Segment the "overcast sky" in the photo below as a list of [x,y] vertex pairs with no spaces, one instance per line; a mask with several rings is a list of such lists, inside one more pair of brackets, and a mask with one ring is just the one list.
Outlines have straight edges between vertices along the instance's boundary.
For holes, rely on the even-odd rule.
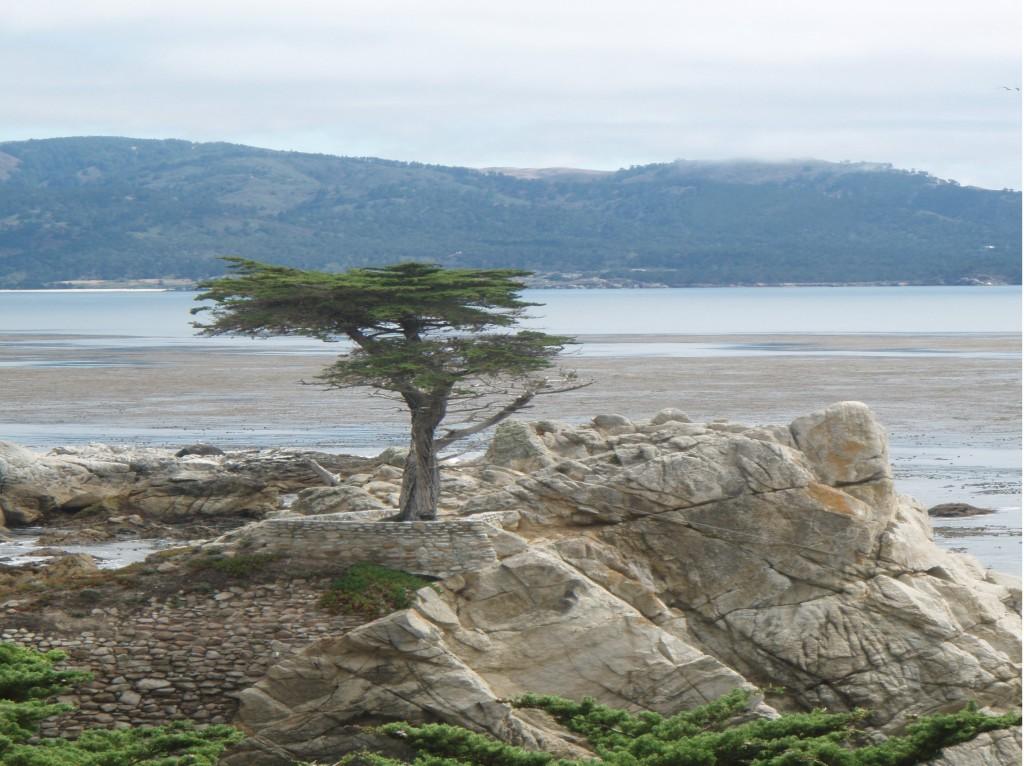
[[981,186],[1020,188],[1020,93],[1021,77],[1020,0],[442,0],[6,0],[0,27],[0,140],[73,135],[120,135],[230,141],[274,148],[474,166],[569,166],[607,169],[675,159],[810,158],[884,161]]

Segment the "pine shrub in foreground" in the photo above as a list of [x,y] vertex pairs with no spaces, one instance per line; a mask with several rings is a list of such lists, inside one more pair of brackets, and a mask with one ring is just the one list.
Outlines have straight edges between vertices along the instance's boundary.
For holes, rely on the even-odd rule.
[[56,651],[44,653],[34,651],[13,643],[0,643],[0,700],[19,702],[47,697],[58,693],[70,685],[87,680],[91,677],[83,672],[55,670],[54,664],[65,658],[63,654]]
[[[730,724],[748,710],[749,694],[739,689],[707,705],[667,717],[649,712],[634,714],[601,705],[588,698],[579,703],[553,696],[526,695],[512,702],[517,707],[544,710],[570,730],[586,737],[597,756],[593,759],[567,760],[545,753],[527,751],[459,727],[442,724],[411,725],[399,722],[378,727],[380,732],[404,740],[416,753],[413,766],[914,766],[935,757],[943,748],[968,741],[983,732],[1021,725],[1020,713],[991,716],[979,712],[973,703],[959,712],[922,717],[909,725],[903,735],[869,744],[860,726],[868,712],[832,713],[822,710]],[[401,761],[371,753],[359,753],[341,761],[347,766],[401,766]]]
[[225,749],[242,738],[242,733],[229,726],[196,727],[191,722],[178,722],[167,726],[111,730],[87,730],[76,741],[61,738],[31,741],[42,719],[70,710],[70,706],[44,702],[45,698],[61,692],[70,685],[88,679],[88,674],[72,671],[55,670],[53,664],[65,658],[60,652],[39,653],[14,644],[0,643],[0,763],[4,766],[214,766]]
[[[600,705],[590,698],[577,702],[553,696],[526,695],[512,702],[516,707],[542,710],[590,742],[596,757],[582,760],[557,759],[553,754],[527,751],[457,726],[438,724],[414,725],[396,722],[379,727],[380,732],[403,740],[416,754],[413,766],[914,766],[935,757],[943,748],[968,741],[981,733],[1021,725],[1019,712],[990,717],[971,705],[958,712],[923,717],[909,725],[903,735],[870,744],[860,728],[867,712],[835,713],[819,710],[733,724],[749,707],[749,694],[739,689],[707,705],[667,717],[648,712],[636,714]],[[16,645],[0,643],[0,763],[4,766],[214,766],[225,749],[243,736],[230,726],[197,727],[187,721],[153,728],[85,731],[78,740],[55,739],[30,742],[41,720],[71,708],[44,701],[69,685],[89,678],[85,673],[57,670],[52,666],[64,657],[59,652],[39,653]],[[402,762],[379,754],[361,753],[342,759],[347,766],[402,766]]]

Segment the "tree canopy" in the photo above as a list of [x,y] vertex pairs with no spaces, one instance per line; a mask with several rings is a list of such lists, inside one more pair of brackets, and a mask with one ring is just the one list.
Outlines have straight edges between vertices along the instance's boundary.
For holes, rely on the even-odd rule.
[[[313,337],[329,341],[347,339],[353,345],[317,378],[328,387],[367,386],[399,397],[411,413],[411,439],[402,486],[401,519],[432,518],[436,513],[439,484],[437,452],[457,440],[479,432],[529,405],[536,396],[580,386],[571,373],[542,376],[571,338],[514,328],[531,304],[519,298],[526,272],[512,269],[445,269],[437,265],[411,262],[332,273],[303,270],[228,257],[233,275],[205,282],[197,300],[213,303],[193,309],[193,313],[209,312],[211,321],[194,325],[207,335],[242,334],[258,337],[284,335]],[[452,406],[468,420],[438,436],[436,432]]]

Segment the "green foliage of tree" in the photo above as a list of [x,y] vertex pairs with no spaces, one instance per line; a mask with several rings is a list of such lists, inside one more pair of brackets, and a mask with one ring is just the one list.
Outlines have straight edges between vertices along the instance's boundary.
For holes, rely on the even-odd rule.
[[59,652],[40,653],[15,644],[0,643],[0,762],[5,766],[214,766],[225,749],[242,738],[240,731],[228,726],[195,727],[191,722],[179,722],[166,726],[111,730],[87,730],[76,740],[58,738],[33,741],[41,720],[72,709],[67,705],[46,703],[46,698],[65,690],[68,686],[89,679],[89,674],[55,669],[53,664],[66,658]]
[[[531,304],[519,298],[525,272],[509,269],[445,269],[435,265],[409,262],[390,266],[359,268],[340,273],[308,271],[229,257],[234,275],[205,282],[197,299],[213,303],[192,312],[210,312],[210,322],[195,324],[204,334],[300,335],[329,340],[347,339],[353,346],[318,377],[328,387],[366,386],[399,398],[410,412],[410,447],[404,470],[400,502],[401,520],[429,519],[435,517],[440,487],[438,452],[458,440],[480,432],[529,405],[536,396],[580,387],[569,372],[551,378],[537,374],[553,367],[553,359],[572,339],[530,331],[510,332]],[[451,414],[468,416],[465,424],[436,433],[452,408]]]
[[[971,705],[958,712],[923,717],[910,724],[904,734],[876,742],[869,741],[860,727],[867,712],[830,713],[823,710],[787,714],[775,719],[749,719],[749,693],[738,689],[707,705],[666,717],[650,712],[634,714],[600,705],[588,698],[579,703],[553,696],[527,695],[512,702],[514,706],[544,710],[571,731],[584,736],[592,746],[596,757],[577,760],[560,759],[548,753],[527,751],[457,726],[441,724],[413,725],[395,722],[378,728],[381,733],[400,739],[414,751],[413,766],[914,766],[936,757],[943,748],[968,741],[983,732],[1021,725],[1020,713],[987,716]],[[372,753],[357,753],[340,761],[346,766],[400,766],[403,761]]]

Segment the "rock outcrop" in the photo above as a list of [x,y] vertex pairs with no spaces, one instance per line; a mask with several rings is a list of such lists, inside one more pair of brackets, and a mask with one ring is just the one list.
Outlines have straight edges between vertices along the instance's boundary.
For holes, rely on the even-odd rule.
[[930,507],[927,511],[930,517],[945,518],[956,518],[992,514],[996,512],[991,509],[978,507],[967,503],[944,503]]
[[984,733],[970,741],[945,749],[940,756],[927,762],[924,766],[1010,766],[1021,762],[1022,739],[1020,729],[1016,730],[1006,730]]
[[333,470],[347,475],[377,464],[371,459],[287,450],[248,451],[216,454],[220,450],[188,448],[177,454],[165,449],[116,447],[104,445],[56,449],[42,455],[8,442],[0,442],[0,527],[34,524],[62,514],[74,514],[89,508],[114,515],[137,514],[146,519],[172,523],[228,516],[260,516],[279,507],[279,494],[316,485],[321,480],[307,467],[310,456]]
[[[722,422],[695,424],[673,409],[641,423],[610,415],[579,428],[548,421],[505,428],[502,443],[474,473],[478,488],[458,509],[463,516],[502,511],[494,537],[498,562],[453,576],[420,593],[414,605],[341,636],[319,642],[271,670],[265,680],[242,694],[239,721],[255,734],[232,763],[278,764],[288,757],[331,758],[368,744],[360,725],[385,720],[450,721],[515,742],[566,753],[576,752],[580,743],[546,719],[511,709],[501,700],[527,691],[593,697],[612,705],[674,712],[742,686],[783,686],[786,706],[868,707],[881,731],[897,730],[911,716],[959,708],[971,699],[999,710],[1020,704],[1020,585],[987,573],[972,559],[934,546],[925,509],[894,492],[884,432],[865,405],[847,401],[795,421],[791,426],[750,427]],[[1008,746],[1002,733],[969,744],[938,764],[994,763]]]
[[[647,619],[549,551],[527,549],[504,560],[501,565],[449,579],[439,595],[429,588],[421,590],[413,607],[357,629],[340,638],[323,641],[271,670],[264,682],[241,693],[242,722],[279,747],[296,755],[329,759],[372,743],[360,727],[389,720],[444,721],[484,731],[509,742],[571,756],[583,754],[571,740],[541,717],[513,709],[503,700],[529,690],[577,697],[596,696],[619,705],[667,712],[703,703],[738,687],[750,687],[741,676]],[[227,762],[243,764],[279,763],[279,755],[246,751]]]

